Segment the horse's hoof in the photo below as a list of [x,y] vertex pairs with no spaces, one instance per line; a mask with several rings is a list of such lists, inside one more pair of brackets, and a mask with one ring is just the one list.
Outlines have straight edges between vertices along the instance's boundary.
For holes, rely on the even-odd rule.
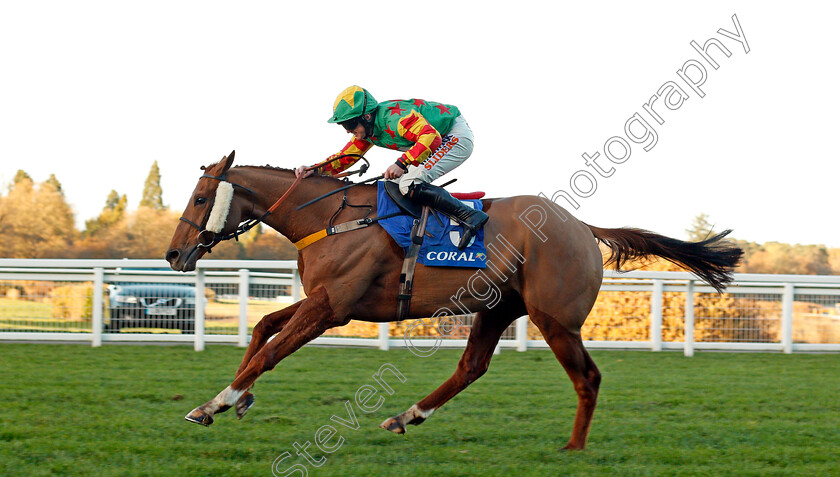
[[386,430],[399,434],[404,434],[406,430],[405,431],[405,427],[395,418],[393,417],[388,419],[381,423],[379,427]]
[[204,411],[200,408],[196,408],[187,415],[185,417],[186,420],[195,423],[207,426],[211,425],[214,421],[213,417],[209,414]]
[[246,413],[253,405],[255,401],[255,398],[253,394],[249,392],[246,392],[237,400],[236,405],[236,413],[238,419],[242,419]]

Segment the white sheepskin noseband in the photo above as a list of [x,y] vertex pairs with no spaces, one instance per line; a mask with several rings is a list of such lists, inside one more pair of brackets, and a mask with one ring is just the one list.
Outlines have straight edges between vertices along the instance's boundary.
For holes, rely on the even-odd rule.
[[215,233],[220,233],[225,225],[229,212],[234,193],[233,185],[227,182],[220,181],[212,209],[205,229]]

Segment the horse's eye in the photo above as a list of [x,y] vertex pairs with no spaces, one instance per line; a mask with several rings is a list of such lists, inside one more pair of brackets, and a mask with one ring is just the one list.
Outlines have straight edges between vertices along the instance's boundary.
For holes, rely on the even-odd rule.
[[197,206],[205,204],[207,201],[207,199],[203,197],[197,197],[195,200],[195,205]]

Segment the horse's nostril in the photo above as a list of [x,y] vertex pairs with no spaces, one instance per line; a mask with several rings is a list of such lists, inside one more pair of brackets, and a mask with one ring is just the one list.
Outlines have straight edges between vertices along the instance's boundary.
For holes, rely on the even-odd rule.
[[178,258],[180,254],[178,250],[173,249],[166,252],[165,258],[167,261],[171,263],[178,259]]

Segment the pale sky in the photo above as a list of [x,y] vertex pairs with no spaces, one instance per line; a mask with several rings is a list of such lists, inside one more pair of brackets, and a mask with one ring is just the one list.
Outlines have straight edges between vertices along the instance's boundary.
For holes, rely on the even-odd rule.
[[[733,228],[737,238],[760,242],[820,243],[840,248],[840,223],[836,211],[840,163],[834,138],[838,137],[840,99],[836,2],[772,5],[768,2],[450,2],[114,2],[56,2],[3,2],[0,6],[0,153],[0,191],[22,168],[40,183],[53,172],[62,184],[79,224],[98,215],[110,190],[128,195],[130,209],[138,207],[144,179],[155,159],[161,168],[164,203],[181,212],[205,164],[213,163],[235,148],[237,163],[290,167],[318,162],[344,145],[349,137],[339,126],[327,123],[335,96],[352,83],[367,87],[377,99],[420,98],[457,105],[473,129],[476,145],[472,158],[445,178],[459,178],[450,190],[485,190],[490,197],[570,191],[573,175],[581,192],[589,187],[583,169],[597,179],[597,187],[572,214],[601,227],[636,226],[683,239],[695,215],[706,212],[719,229]],[[689,96],[674,111],[653,103],[664,124],[657,124],[643,106],[670,80]],[[630,141],[623,126],[637,112],[657,133],[657,143],[648,151]],[[688,60],[697,60],[707,72],[702,98],[676,74]],[[630,158],[616,165],[604,156],[604,142],[617,135],[631,146]],[[694,40],[701,46],[714,37],[732,53],[728,58],[713,46],[709,52],[720,68],[714,70],[689,43]],[[377,148],[368,154],[375,175],[397,159],[397,153]],[[737,32],[731,16],[736,15],[749,48],[717,31]],[[602,178],[580,155],[599,152],[598,166],[613,175]]]

